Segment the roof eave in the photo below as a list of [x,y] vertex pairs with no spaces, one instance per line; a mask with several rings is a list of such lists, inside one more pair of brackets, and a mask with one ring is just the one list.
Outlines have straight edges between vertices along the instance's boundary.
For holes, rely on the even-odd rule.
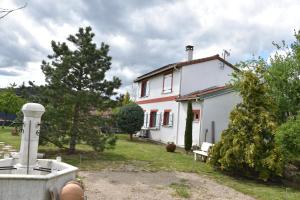
[[240,70],[230,63],[222,58],[217,54],[209,57],[208,57],[197,59],[191,61],[187,61],[170,64],[166,65],[162,67],[147,73],[141,76],[137,77],[134,81],[134,83],[138,82],[143,80],[154,76],[169,70],[176,67],[181,67],[185,66],[190,65],[201,63],[213,60],[218,60],[224,63],[230,67],[235,70],[240,71]]

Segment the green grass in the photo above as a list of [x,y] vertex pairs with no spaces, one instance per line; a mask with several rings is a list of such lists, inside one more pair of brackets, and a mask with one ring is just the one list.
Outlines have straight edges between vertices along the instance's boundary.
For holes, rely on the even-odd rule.
[[[106,150],[104,153],[95,153],[91,148],[86,145],[77,145],[78,153],[74,155],[69,155],[62,151],[57,150],[57,148],[52,145],[44,146],[40,147],[40,152],[45,152],[48,158],[54,158],[58,155],[62,156],[63,161],[79,167],[82,170],[100,170],[106,168],[117,168],[124,165],[131,165],[141,170],[152,171],[157,171],[161,170],[168,171],[175,171],[192,172],[209,177],[224,185],[231,187],[241,192],[252,196],[258,199],[267,200],[279,200],[284,199],[293,200],[300,199],[300,191],[279,185],[267,184],[240,178],[240,179],[231,177],[214,170],[207,164],[200,162],[194,162],[192,155],[187,155],[179,149],[174,153],[168,153],[163,145],[159,145],[147,142],[137,140],[129,141],[127,135],[118,135],[118,141],[115,149]],[[9,128],[1,129],[0,127],[0,141],[8,143],[18,149],[20,144],[20,136],[11,136]]]
[[175,190],[175,195],[181,197],[185,198],[189,198],[191,196],[190,193],[190,186],[183,182],[179,183],[172,183],[171,182],[170,187]]

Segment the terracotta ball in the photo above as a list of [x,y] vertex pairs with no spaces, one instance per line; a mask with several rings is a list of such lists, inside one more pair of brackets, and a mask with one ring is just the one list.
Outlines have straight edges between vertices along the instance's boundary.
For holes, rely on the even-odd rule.
[[60,200],[84,200],[84,193],[83,189],[79,183],[75,181],[70,181],[62,188],[60,196]]

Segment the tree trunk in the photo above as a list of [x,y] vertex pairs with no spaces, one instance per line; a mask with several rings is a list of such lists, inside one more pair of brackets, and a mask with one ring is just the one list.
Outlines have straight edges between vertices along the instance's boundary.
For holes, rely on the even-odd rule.
[[133,133],[130,133],[130,139],[132,142],[133,138]]
[[69,153],[71,154],[75,153],[76,149],[76,146],[78,134],[78,129],[79,113],[79,105],[77,102],[74,109],[74,112],[72,126],[71,131],[71,135],[69,147]]

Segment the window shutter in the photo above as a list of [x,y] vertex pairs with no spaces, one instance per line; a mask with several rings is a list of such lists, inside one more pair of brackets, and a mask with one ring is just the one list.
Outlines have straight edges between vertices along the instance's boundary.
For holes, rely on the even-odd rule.
[[156,121],[155,128],[159,129],[160,128],[161,120],[161,113],[157,113],[156,117]]
[[169,115],[169,119],[168,126],[171,127],[173,126],[173,114],[172,111]]
[[147,81],[146,90],[146,96],[148,97],[150,94],[150,81]]
[[149,114],[147,113],[145,113],[145,117],[144,121],[145,119],[144,124],[145,128],[148,128],[149,126]]
[[166,92],[171,92],[172,86],[172,74],[167,74],[169,75],[165,75],[164,78],[164,86],[163,91]]
[[138,89],[137,93],[138,97],[141,97],[141,92],[142,86],[141,82],[139,83],[138,84]]

